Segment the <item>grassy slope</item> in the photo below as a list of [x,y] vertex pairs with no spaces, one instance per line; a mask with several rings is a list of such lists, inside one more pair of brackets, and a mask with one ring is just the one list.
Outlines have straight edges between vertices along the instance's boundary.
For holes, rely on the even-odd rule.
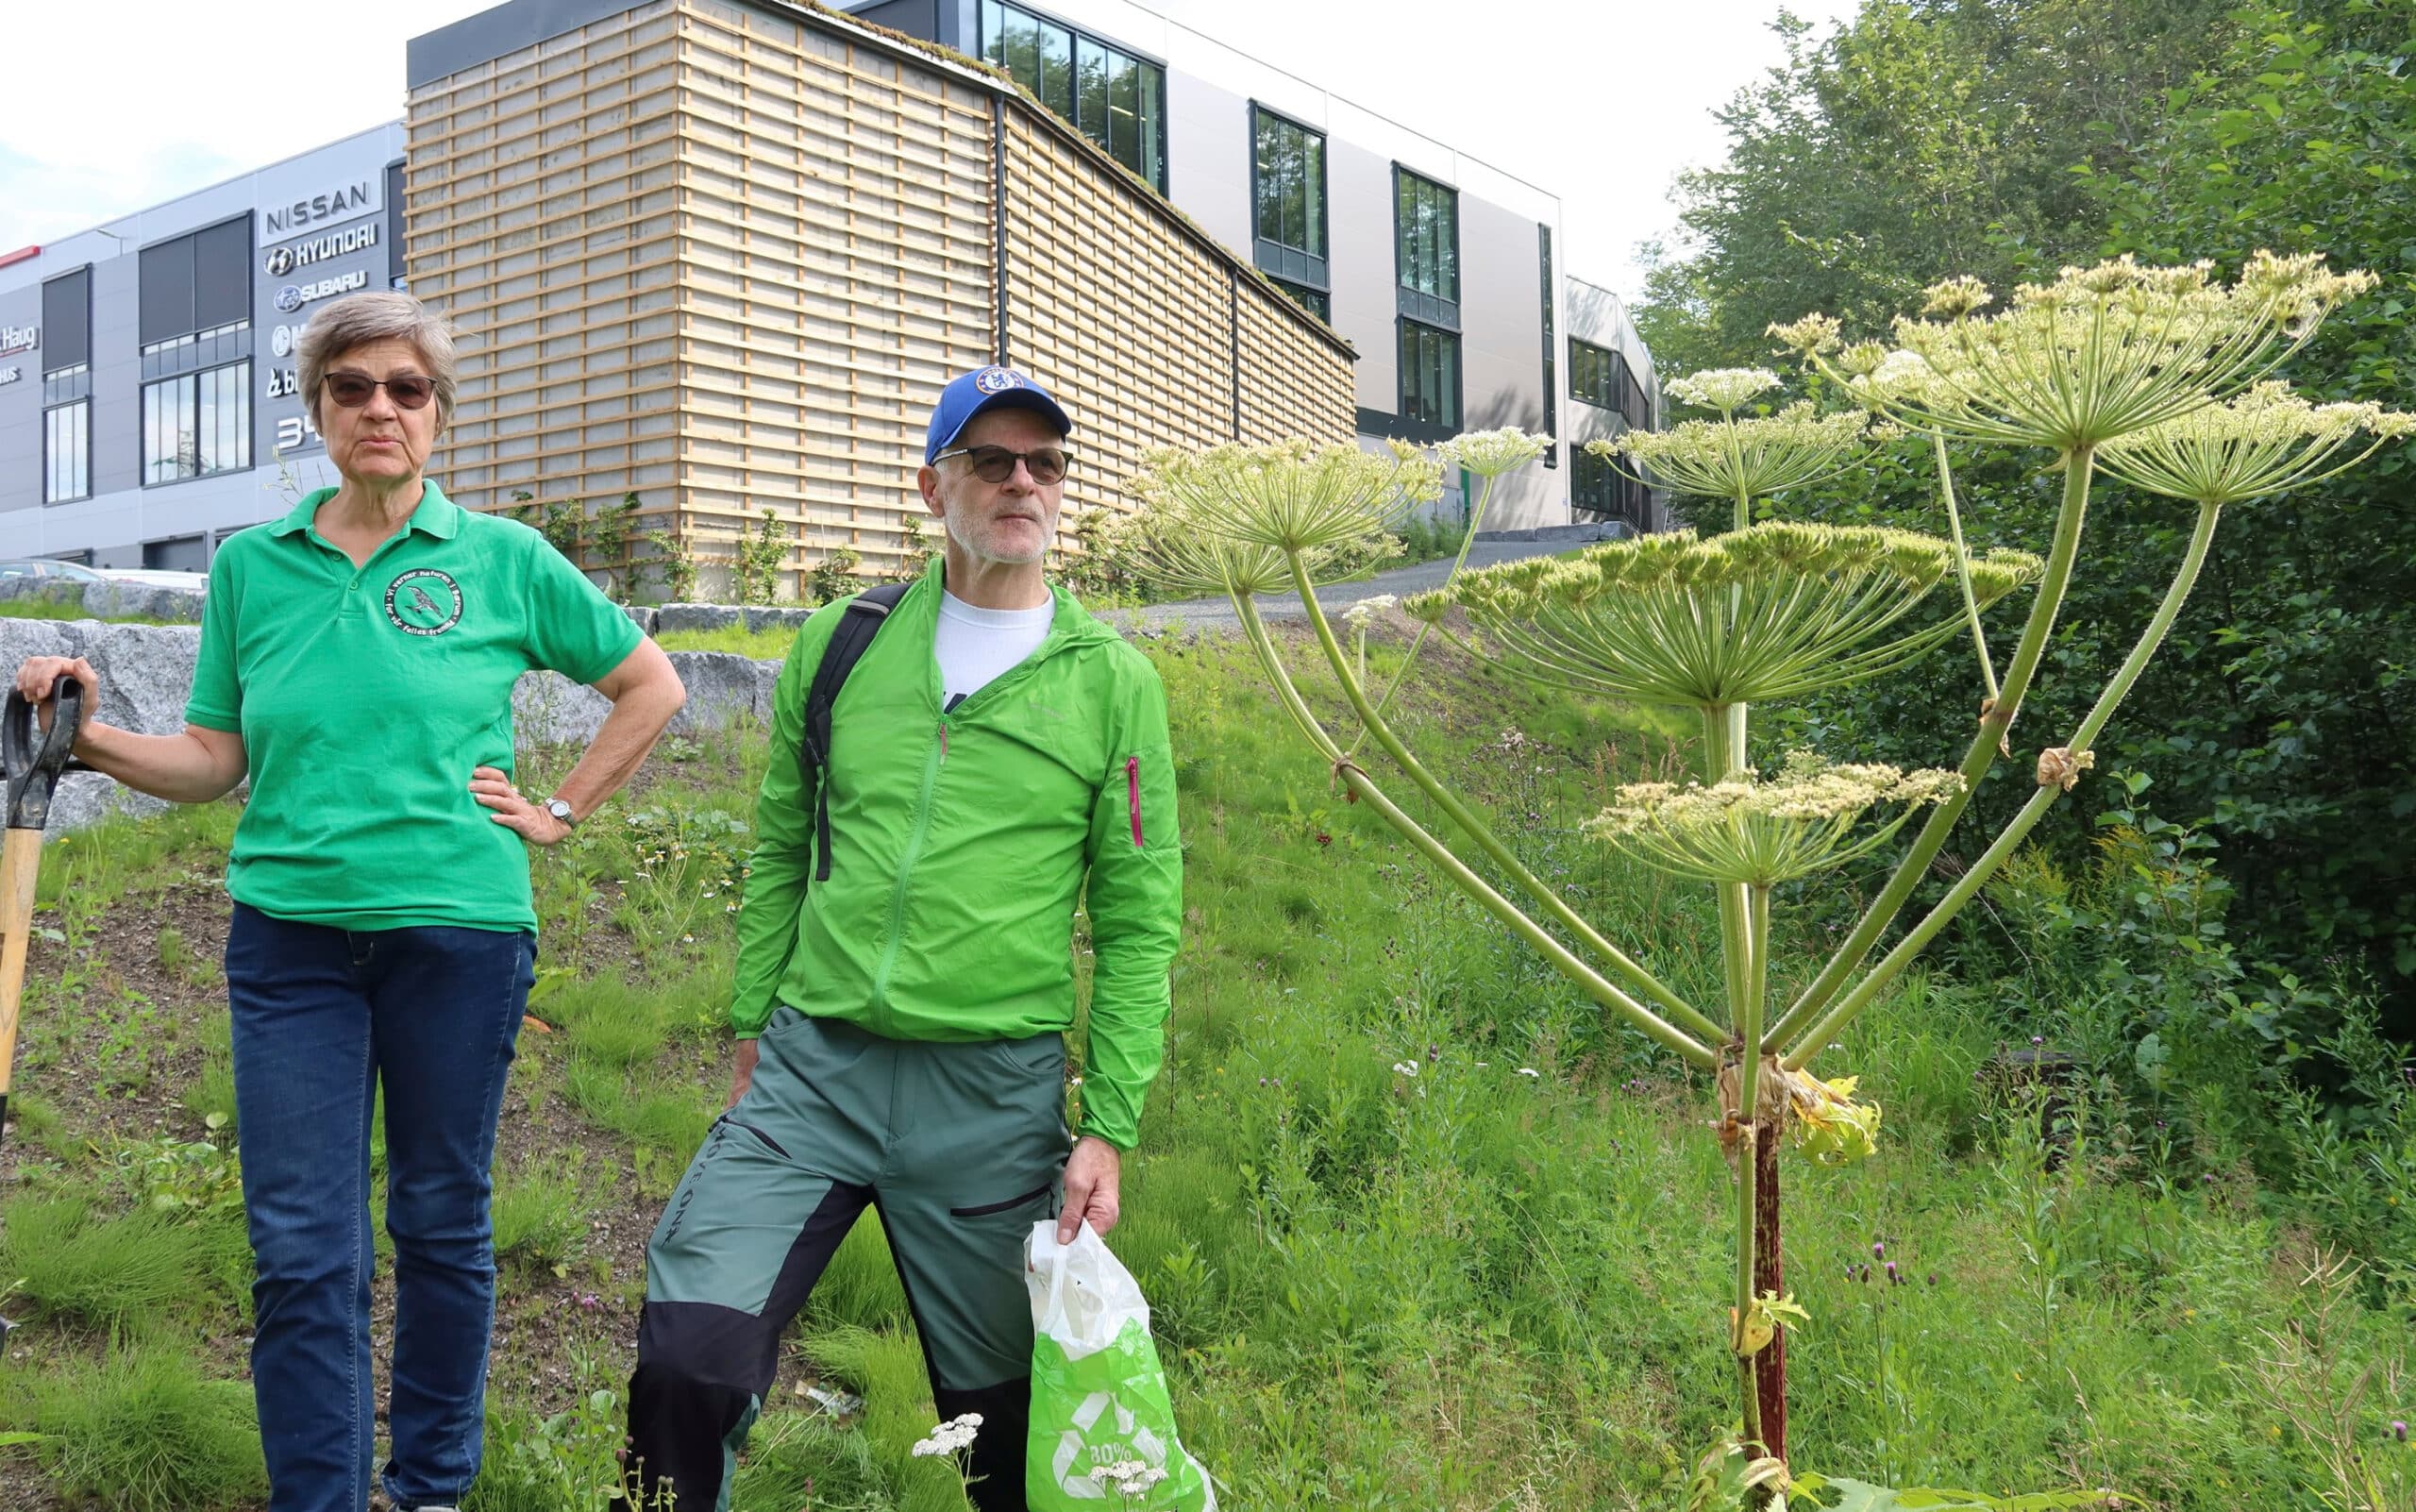
[[[1597,1016],[1330,787],[1230,643],[1163,641],[1190,858],[1177,1013],[1115,1245],[1151,1295],[1186,1440],[1229,1489],[1228,1506],[1674,1507],[1683,1466],[1730,1416],[1722,1357],[1725,1182],[1699,1084]],[[2262,1334],[2315,1317],[2298,1243],[2262,1220],[2242,1178],[2084,1134],[2078,1156],[2050,1170],[2035,1118],[1974,1082],[1998,1032],[1978,996],[1927,983],[1887,1003],[1838,1057],[1888,1108],[1883,1154],[1848,1171],[1790,1170],[1789,1285],[1817,1321],[1793,1338],[1797,1462],[1833,1473],[2000,1488],[2110,1484],[2173,1508],[2308,1505],[2320,1461],[2281,1406],[2335,1403],[2396,1326],[2345,1303],[2316,1336],[2339,1358],[2303,1361],[2258,1386]],[[249,1509],[260,1503],[244,1394],[210,1385],[241,1374],[243,1254],[228,1163],[195,1147],[229,1111],[214,949],[225,908],[209,883],[232,817],[223,807],[117,827],[52,848],[27,1014],[0,1254],[24,1330],[0,1378],[0,1427],[55,1435],[44,1450],[0,1451],[0,1505],[52,1509],[79,1483],[116,1506]],[[589,1507],[627,1363],[646,1228],[718,1102],[730,880],[762,748],[672,745],[576,848],[537,862],[547,976],[508,1100],[498,1171],[498,1235],[507,1268],[493,1388],[499,1420],[479,1512]],[[1653,731],[1460,678],[1457,701],[1411,708],[1418,745],[1497,814],[1530,863],[1704,997],[1713,928],[1695,896],[1617,864],[1569,832],[1605,775],[1669,764],[1669,745]],[[737,1499],[742,1512],[793,1512],[810,1476],[814,1507],[961,1507],[946,1471],[905,1452],[931,1420],[901,1302],[873,1228],[854,1235],[818,1295]],[[870,1399],[834,1430],[791,1389],[812,1372]],[[1878,1238],[1914,1281],[1849,1279]],[[2408,1411],[2380,1388],[2357,1414],[2358,1430]],[[2410,1452],[2369,1439],[2369,1452],[2404,1478]]]

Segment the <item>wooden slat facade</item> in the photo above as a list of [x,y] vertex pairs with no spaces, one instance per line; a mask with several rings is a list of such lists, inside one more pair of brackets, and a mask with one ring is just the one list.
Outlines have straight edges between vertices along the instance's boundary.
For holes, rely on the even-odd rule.
[[925,519],[914,482],[930,406],[947,378],[1003,355],[1059,394],[1078,424],[1066,514],[1126,508],[1121,484],[1149,445],[1304,436],[1347,443],[1353,430],[1351,356],[1346,347],[1062,123],[992,76],[920,54],[828,13],[714,0],[651,0],[601,22],[413,90],[408,110],[407,220],[410,284],[460,328],[461,404],[430,471],[464,505],[507,508],[518,494],[602,504],[637,493],[648,526],[676,532],[716,590],[736,534],[768,508],[792,529],[791,575],[846,546],[876,575],[899,564],[904,515]]

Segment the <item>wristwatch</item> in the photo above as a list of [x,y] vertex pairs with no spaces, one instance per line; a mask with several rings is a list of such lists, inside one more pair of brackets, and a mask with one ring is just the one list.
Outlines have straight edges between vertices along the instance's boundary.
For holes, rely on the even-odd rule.
[[565,800],[558,797],[546,798],[542,805],[545,812],[567,828],[575,828],[578,822],[572,806]]

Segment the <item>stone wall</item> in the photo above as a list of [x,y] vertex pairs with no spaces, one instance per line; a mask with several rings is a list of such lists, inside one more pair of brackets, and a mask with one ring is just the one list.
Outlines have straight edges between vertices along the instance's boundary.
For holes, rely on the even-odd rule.
[[[25,658],[37,655],[83,656],[92,663],[101,679],[100,719],[122,728],[154,735],[180,732],[199,643],[198,626],[160,626],[0,618],[0,675],[11,676]],[[688,691],[688,702],[673,719],[668,733],[693,735],[764,724],[780,664],[717,652],[672,652],[670,658]],[[516,744],[583,744],[593,738],[610,707],[607,701],[592,689],[549,672],[524,675],[513,693]],[[69,774],[54,807],[49,827],[54,832],[81,828],[116,812],[153,813],[165,805],[96,774]],[[712,606],[669,606],[632,613],[642,621],[678,610],[707,609],[731,616],[725,627],[744,623],[756,629],[758,615],[804,615],[802,610],[741,610]],[[676,622],[663,628],[702,628]],[[764,618],[765,629],[781,622]]]

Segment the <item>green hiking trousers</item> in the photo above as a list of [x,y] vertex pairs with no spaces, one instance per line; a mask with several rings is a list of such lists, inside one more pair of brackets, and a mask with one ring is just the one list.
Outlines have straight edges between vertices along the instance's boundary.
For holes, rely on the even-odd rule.
[[648,1247],[648,1279],[630,1396],[630,1460],[647,1506],[668,1487],[681,1512],[726,1510],[735,1457],[775,1377],[780,1338],[865,1206],[878,1212],[916,1323],[941,1420],[973,1410],[984,1418],[973,1448],[974,1501],[984,1512],[1022,1512],[1032,1330],[1024,1277],[1024,1243],[1035,1222],[1058,1213],[1070,1138],[1065,1117],[1065,1052],[1061,1034],[961,1044],[888,1040],[847,1023],[780,1009],[765,1028],[748,1093],[713,1127],[672,1197]]

